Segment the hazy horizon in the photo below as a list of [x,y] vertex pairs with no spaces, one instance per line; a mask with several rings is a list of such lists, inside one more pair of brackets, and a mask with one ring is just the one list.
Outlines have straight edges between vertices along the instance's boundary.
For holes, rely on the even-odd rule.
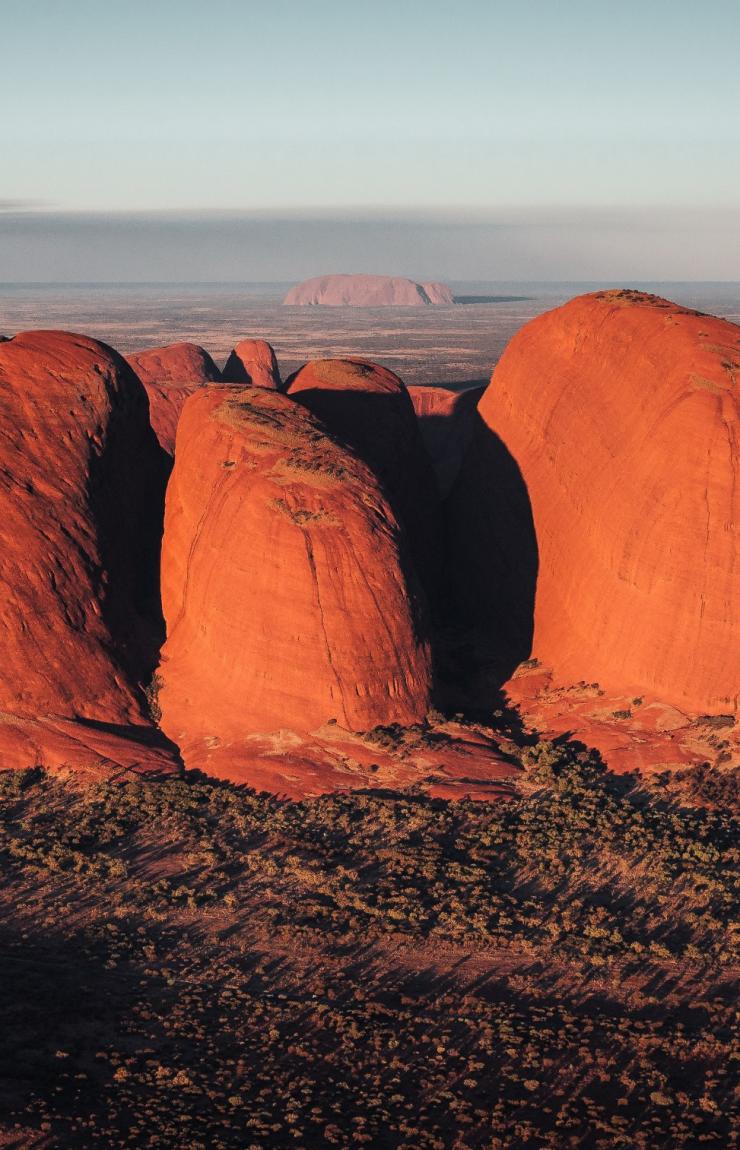
[[11,209],[0,210],[0,282],[264,282],[291,283],[319,274],[351,272],[403,275],[419,280],[503,282],[732,282],[740,276],[740,210],[707,213],[700,209],[514,209],[479,212],[270,213],[262,212],[67,212]]

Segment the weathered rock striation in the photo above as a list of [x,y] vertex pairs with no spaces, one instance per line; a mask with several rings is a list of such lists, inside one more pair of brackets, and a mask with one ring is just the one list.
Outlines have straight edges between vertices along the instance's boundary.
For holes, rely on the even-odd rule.
[[157,570],[165,476],[164,457],[149,425],[146,392],[120,355],[97,341],[66,332],[26,332],[0,344],[0,641],[2,652],[0,663],[0,765],[7,766],[85,767],[101,761],[124,767],[151,757],[148,751],[124,744],[123,734],[153,734],[139,685],[151,676],[159,643]]
[[240,341],[231,352],[223,368],[223,381],[231,383],[241,383],[273,390],[281,390],[281,380],[277,360],[273,347],[266,341],[257,339]]
[[283,301],[285,305],[310,306],[362,307],[437,306],[454,304],[454,299],[450,290],[446,285],[439,283],[420,284],[407,278],[375,275],[334,274],[309,279],[291,288]]
[[200,346],[186,342],[150,349],[127,356],[127,361],[146,388],[150,405],[150,420],[162,448],[171,456],[174,452],[177,425],[182,407],[188,396],[200,386],[220,381],[221,375],[210,355]]
[[434,467],[440,491],[443,496],[449,493],[460,470],[465,452],[473,432],[476,407],[485,389],[481,387],[471,387],[459,392],[436,386],[417,386],[407,388],[417,417],[422,438]]
[[363,459],[380,479],[406,532],[417,572],[433,607],[439,595],[442,552],[440,512],[433,470],[421,437],[409,393],[399,377],[384,367],[354,359],[310,361],[286,381],[286,392],[316,415]]
[[740,687],[739,435],[740,395],[740,329],[734,324],[691,311],[661,299],[626,290],[586,295],[529,323],[510,342],[479,405],[480,422],[452,497],[459,600],[470,616],[488,625],[552,668],[560,681],[597,680],[608,692],[648,693],[691,712],[736,712]]
[[185,762],[244,780],[251,737],[282,731],[310,732],[331,720],[350,730],[369,729],[380,723],[419,721],[429,708],[430,658],[419,601],[402,534],[392,509],[368,466],[336,441],[310,413],[288,397],[267,389],[225,387],[198,390],[185,404],[178,434],[178,452],[167,493],[162,568],[162,593],[167,632],[159,674],[163,730],[180,746]]

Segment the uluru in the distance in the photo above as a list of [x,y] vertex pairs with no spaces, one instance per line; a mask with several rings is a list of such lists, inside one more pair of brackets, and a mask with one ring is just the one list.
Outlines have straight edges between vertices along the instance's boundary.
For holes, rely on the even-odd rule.
[[496,4],[232,4],[228,0],[111,6],[12,3],[3,17],[0,260],[0,1150],[724,1150],[736,1146],[740,714],[740,208],[729,199],[738,140],[737,12],[718,0],[697,20],[695,6]]
[[448,285],[438,282],[418,283],[405,277],[361,274],[332,274],[308,279],[290,289],[283,300],[284,304],[294,306],[370,307],[400,307],[449,306],[456,302]]

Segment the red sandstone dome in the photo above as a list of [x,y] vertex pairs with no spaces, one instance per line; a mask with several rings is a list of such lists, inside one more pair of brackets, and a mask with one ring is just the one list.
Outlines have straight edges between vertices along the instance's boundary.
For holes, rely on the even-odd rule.
[[127,360],[146,388],[150,404],[150,419],[161,446],[168,454],[173,455],[177,425],[182,407],[186,399],[196,388],[222,379],[218,368],[208,353],[200,346],[185,341],[171,345],[150,349],[127,356]]
[[355,359],[335,359],[309,362],[287,380],[286,391],[317,416],[364,460],[381,480],[406,531],[417,572],[432,603],[438,595],[441,564],[441,527],[433,469],[423,444],[408,391],[397,375],[383,367]]
[[429,708],[430,656],[402,535],[390,506],[370,470],[351,452],[338,444],[309,412],[284,395],[259,388],[220,387],[200,390],[185,403],[178,433],[178,451],[167,494],[161,582],[168,637],[162,652],[160,702],[163,729],[180,747],[187,765],[196,765],[222,751],[219,773],[238,772],[239,748],[255,734],[289,730],[308,732],[331,720],[351,730],[368,729],[380,723],[419,721]]
[[437,282],[422,284],[403,277],[356,274],[334,274],[309,279],[290,289],[283,302],[287,305],[312,306],[337,306],[368,307],[450,305],[454,303],[454,298],[446,285]]
[[255,339],[241,341],[231,352],[224,366],[222,378],[226,383],[242,383],[274,390],[281,390],[281,381],[275,351],[267,341]]
[[211,356],[201,346],[188,342],[182,342],[174,344],[150,349],[128,355],[126,359],[144,384],[193,384],[200,385],[220,381],[221,375]]
[[[102,758],[123,765],[147,758],[148,752],[118,746],[111,732],[150,729],[139,684],[148,680],[156,662],[158,597],[157,562],[164,484],[164,458],[150,429],[145,391],[120,355],[95,340],[62,332],[26,332],[0,344],[0,523],[0,629],[3,635],[0,668],[0,759],[3,765],[84,766]],[[109,750],[95,749],[102,736]]]
[[740,686],[739,430],[740,330],[734,325],[637,292],[617,291],[586,295],[529,323],[510,341],[478,409],[482,419],[453,495],[459,592],[469,615],[499,625],[500,636],[514,619],[520,642],[565,680],[597,680],[606,690],[649,692],[685,708],[706,713],[736,711]]
[[483,387],[468,388],[462,391],[453,391],[439,386],[409,386],[407,390],[415,410],[422,438],[434,466],[440,491],[444,495],[448,494],[460,470],[463,458],[474,428],[476,407],[484,391]]

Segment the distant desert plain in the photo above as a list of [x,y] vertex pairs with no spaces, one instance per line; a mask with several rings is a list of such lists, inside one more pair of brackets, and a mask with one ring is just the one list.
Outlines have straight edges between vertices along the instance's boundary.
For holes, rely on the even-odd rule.
[[[0,334],[42,327],[84,332],[114,346],[124,354],[185,340],[205,347],[218,362],[223,362],[236,342],[244,338],[263,338],[273,344],[284,376],[310,359],[340,356],[364,356],[392,368],[407,384],[442,385],[455,388],[488,382],[493,367],[511,336],[529,319],[584,292],[609,285],[577,282],[543,283],[460,281],[450,285],[457,304],[451,307],[381,309],[286,307],[281,303],[293,284],[189,284],[0,285]],[[629,285],[740,322],[740,284],[650,283]]]

